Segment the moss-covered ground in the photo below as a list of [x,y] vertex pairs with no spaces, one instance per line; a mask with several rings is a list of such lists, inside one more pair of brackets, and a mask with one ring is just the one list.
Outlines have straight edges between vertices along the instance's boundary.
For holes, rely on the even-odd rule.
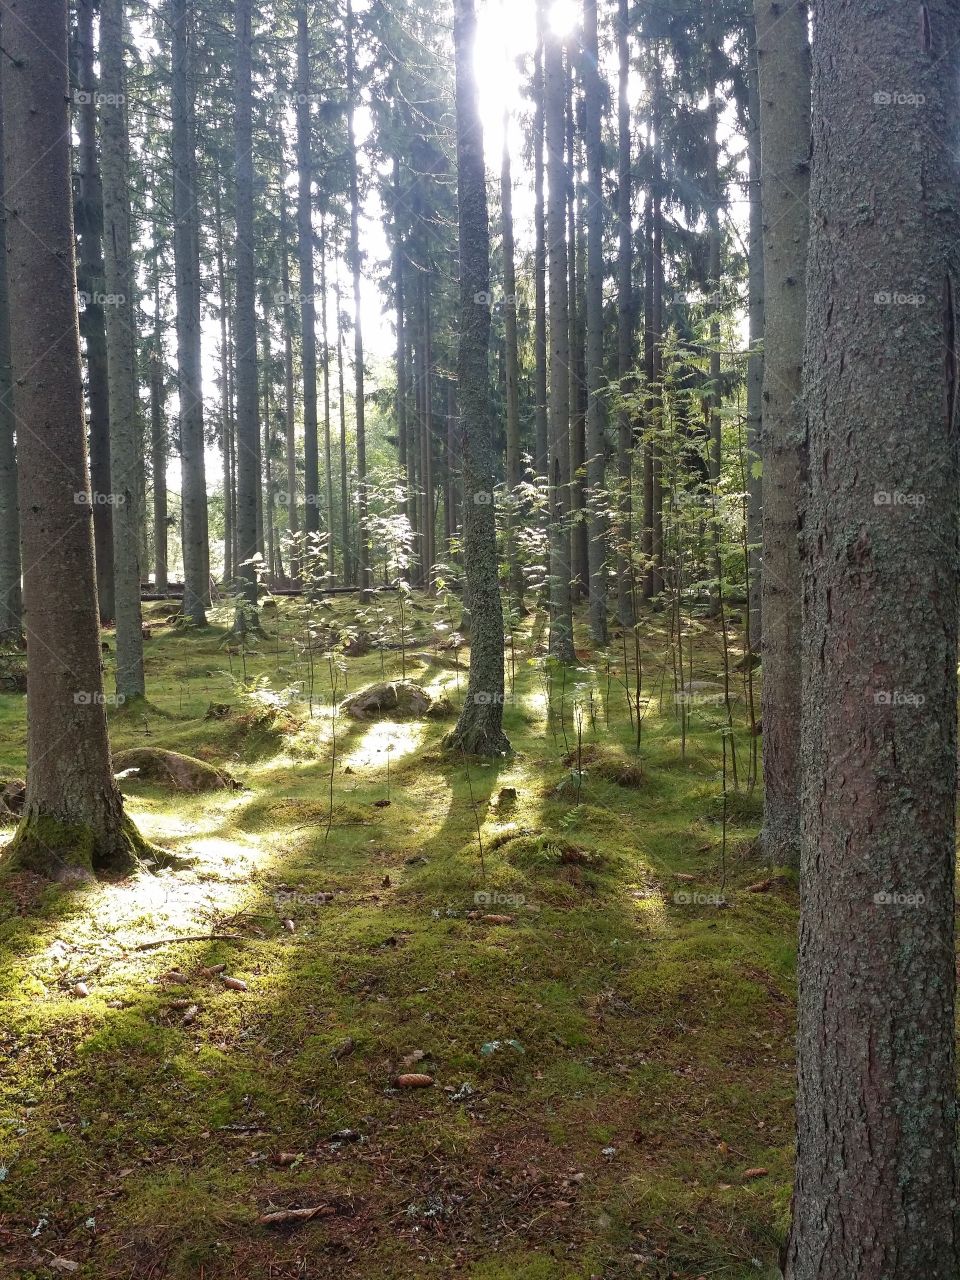
[[[435,1277],[457,1274],[480,1280],[562,1280],[592,1277],[771,1277],[787,1222],[792,1138],[795,886],[753,857],[760,794],[742,786],[750,745],[741,674],[733,683],[741,789],[723,799],[723,712],[714,699],[723,650],[715,622],[696,622],[685,642],[698,688],[682,744],[664,616],[649,614],[640,621],[643,725],[638,755],[628,711],[621,640],[565,674],[544,670],[542,618],[530,617],[517,630],[505,724],[516,754],[492,765],[443,757],[439,743],[453,720],[333,722],[328,659],[309,655],[303,607],[280,601],[255,652],[239,653],[222,612],[205,632],[183,632],[149,605],[148,707],[110,712],[114,747],[160,746],[203,758],[236,778],[237,788],[191,795],[125,779],[129,811],[148,838],[193,860],[188,868],[66,890],[24,873],[0,880],[0,1273],[25,1277],[137,1278]],[[407,675],[461,703],[467,654],[436,649],[435,601],[418,596],[405,612]],[[26,731],[23,696],[0,694],[0,776],[24,776]],[[336,670],[340,695],[401,671],[400,651],[375,649]],[[351,596],[321,608],[332,629],[358,624]],[[291,1208],[322,1210],[308,1221],[262,1226],[261,1215]],[[398,1072],[428,1073],[432,1087],[394,1088]],[[396,602],[383,596],[377,626],[391,628]],[[247,985],[230,990],[215,968]],[[634,680],[633,637],[625,665]]]

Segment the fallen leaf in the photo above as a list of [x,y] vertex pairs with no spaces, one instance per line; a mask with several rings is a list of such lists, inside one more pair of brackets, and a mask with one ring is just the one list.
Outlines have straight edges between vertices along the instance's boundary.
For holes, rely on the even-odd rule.
[[408,1068],[423,1060],[427,1055],[424,1051],[418,1049],[407,1055],[401,1059],[401,1067]]
[[53,1257],[47,1265],[50,1269],[64,1273],[73,1273],[80,1269],[80,1263],[61,1257]]
[[191,1004],[185,1011],[182,1018],[182,1025],[189,1026],[194,1022],[199,1012],[199,1006],[195,1004]]
[[336,1214],[336,1209],[329,1205],[320,1205],[310,1208],[288,1209],[263,1214],[259,1217],[258,1224],[265,1226],[279,1226],[301,1222],[305,1222],[317,1217]]

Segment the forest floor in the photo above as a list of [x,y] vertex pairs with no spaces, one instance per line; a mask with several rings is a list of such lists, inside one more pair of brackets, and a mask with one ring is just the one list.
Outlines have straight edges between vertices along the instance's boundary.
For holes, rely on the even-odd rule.
[[[700,689],[682,747],[665,615],[645,614],[638,627],[644,676],[639,756],[624,687],[624,653],[582,654],[578,669],[553,676],[549,719],[541,616],[526,619],[517,636],[505,725],[517,754],[486,766],[440,753],[453,718],[359,722],[338,715],[330,832],[331,700],[327,659],[306,657],[303,607],[284,600],[264,614],[267,633],[254,655],[231,652],[224,609],[202,633],[180,631],[148,605],[148,706],[110,711],[114,747],[156,746],[188,753],[227,769],[239,787],[191,796],[126,778],[128,809],[150,838],[193,859],[189,867],[66,891],[24,874],[0,881],[0,1275],[130,1279],[468,1276],[478,1280],[561,1280],[594,1277],[771,1277],[788,1219],[792,1148],[795,883],[755,861],[760,789],[723,795],[720,629],[707,619],[690,624],[687,653]],[[452,623],[436,600],[416,595],[408,607],[407,675],[460,705],[467,654],[439,650],[434,622]],[[24,697],[0,694],[0,777],[24,776],[26,743]],[[350,692],[401,670],[401,653],[377,651],[343,660]],[[736,746],[742,779],[750,749],[741,674],[735,677]],[[350,597],[318,610],[334,626],[369,627]],[[310,1220],[263,1226],[260,1216],[287,1208],[319,1210]],[[372,609],[378,627],[395,625],[397,597],[382,595]],[[314,706],[289,698],[313,666]],[[428,1073],[432,1086],[395,1088],[396,1075]],[[228,989],[214,965],[247,987]],[[582,718],[581,770],[573,756]]]

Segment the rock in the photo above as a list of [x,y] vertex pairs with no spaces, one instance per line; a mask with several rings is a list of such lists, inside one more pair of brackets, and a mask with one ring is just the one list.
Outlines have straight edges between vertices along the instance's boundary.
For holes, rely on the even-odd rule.
[[0,823],[17,821],[22,813],[24,804],[26,789],[26,783],[21,779],[11,779],[0,782]]
[[435,698],[423,688],[411,681],[402,680],[377,683],[348,697],[341,705],[341,709],[352,718],[360,720],[371,720],[379,716],[390,714],[400,717],[421,718],[427,716],[441,716],[450,714],[452,708],[446,697]]
[[174,791],[194,793],[237,786],[236,782],[226,773],[200,760],[176,752],[153,748],[134,748],[116,753],[113,758],[115,772],[136,770],[137,779],[156,782],[169,787]]

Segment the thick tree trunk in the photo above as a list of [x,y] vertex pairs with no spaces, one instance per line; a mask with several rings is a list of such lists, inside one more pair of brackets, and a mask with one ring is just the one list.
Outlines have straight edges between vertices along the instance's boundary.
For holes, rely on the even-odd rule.
[[344,373],[342,298],[339,275],[339,260],[337,260],[335,288],[336,310],[339,425],[340,530],[341,542],[343,583],[348,584],[356,583],[351,546],[348,457],[346,423],[345,377]]
[[239,561],[237,570],[246,609],[238,611],[237,629],[259,625],[256,618],[258,600],[257,561],[259,543],[257,517],[261,485],[258,419],[258,392],[255,253],[254,242],[251,67],[252,57],[252,0],[237,0],[235,9],[236,39],[235,86],[236,204],[236,242],[235,367],[237,442],[237,526]]
[[574,92],[573,47],[568,52],[565,68],[566,108],[567,230],[569,357],[569,507],[571,598],[573,604],[579,603],[585,594],[588,576],[586,530],[583,517],[584,499],[583,477],[586,457],[585,440],[585,417],[584,302],[582,290],[585,272],[581,210],[581,187],[577,178],[575,113],[578,100]]
[[154,269],[153,290],[154,326],[149,357],[151,464],[153,480],[153,533],[155,570],[154,581],[156,593],[166,593],[168,586],[168,547],[167,542],[168,514],[167,491],[167,457],[166,386],[164,356],[164,325],[160,287],[160,250],[156,240],[156,227],[154,227]]
[[[954,904],[960,476],[958,466],[957,296],[960,289],[960,57],[958,0],[929,0],[920,11],[892,0],[862,6],[820,0],[813,55],[813,159],[804,392],[809,446],[809,489],[803,526],[802,906],[799,962],[798,1137],[793,1227],[784,1270],[788,1280],[955,1280],[960,1273],[956,1128]],[[879,86],[911,86],[919,102],[896,105]],[[765,613],[765,654],[781,617]],[[764,132],[763,164],[772,166]]]
[[[108,369],[103,298],[105,291],[103,249],[103,204],[97,145],[97,96],[99,87],[95,71],[95,54],[93,32],[94,0],[77,0],[75,38],[79,87],[76,118],[78,144],[76,153],[77,181],[75,206],[78,288],[85,302],[80,317],[81,334],[86,345],[86,359],[91,481],[93,494],[105,497],[111,493]],[[95,501],[93,517],[99,613],[101,623],[113,622],[114,614],[114,589],[112,505],[107,500]]]
[[141,469],[140,444],[142,429],[138,385],[138,349],[134,299],[136,280],[132,256],[129,202],[128,141],[125,113],[124,28],[124,0],[101,0],[100,15],[101,106],[100,110],[106,300],[105,308],[110,407],[111,504],[113,508],[113,533],[116,639],[116,690],[120,702],[144,697],[145,689],[139,559],[141,518],[139,477]]
[[[756,41],[751,38],[747,73],[748,97],[748,180],[749,184],[748,303],[749,349],[747,376],[747,542],[748,546],[750,647],[755,652],[760,650],[762,639],[761,580],[762,480],[759,467],[761,455],[764,313],[763,244],[763,218],[761,188],[760,96],[756,60]],[[748,17],[748,23],[753,33],[753,19]]]
[[5,865],[26,867],[66,880],[98,871],[129,872],[147,847],[123,812],[120,794],[112,775],[100,658],[89,477],[85,445],[72,211],[66,0],[5,0],[3,102],[12,362],[19,422],[28,424],[19,441],[28,673],[28,769],[24,817],[4,856]]
[[171,0],[172,74],[172,138],[174,226],[181,475],[182,543],[184,574],[183,616],[196,626],[206,626],[205,603],[209,595],[205,463],[202,392],[200,292],[193,125],[193,107],[188,78],[192,0]]
[[[631,117],[629,99],[630,73],[628,0],[618,0],[617,23],[618,79],[618,287],[617,370],[622,396],[634,389],[629,377],[633,364],[633,340],[635,321],[632,280],[631,161]],[[632,420],[630,410],[624,407],[617,411],[617,459],[618,487],[616,499],[616,544],[617,614],[622,626],[631,626],[634,620],[632,556],[632,483],[633,461]]]
[[810,73],[807,8],[803,2],[786,11],[773,0],[756,0],[758,70],[761,101],[761,172],[764,233],[765,347],[762,426],[763,486],[762,612],[764,623],[762,700],[764,792],[763,848],[769,859],[796,866],[799,856],[799,787],[797,726],[800,720],[800,566],[798,536],[804,430],[799,402],[806,302],[805,278],[809,227]]
[[226,276],[220,169],[218,164],[214,192],[214,217],[219,305],[220,350],[219,355],[220,383],[220,406],[222,462],[222,484],[224,523],[224,563],[223,578],[229,589],[233,585],[236,571],[235,542],[235,491],[233,483],[233,430],[229,282]]
[[[15,437],[15,417],[11,368],[6,236],[7,218],[3,161],[3,119],[0,111],[0,642],[19,641],[22,631],[22,604],[18,485]],[[0,64],[0,83],[6,72]]]
[[602,513],[606,501],[605,484],[606,443],[604,406],[601,396],[603,380],[603,207],[601,133],[602,86],[598,61],[597,0],[584,0],[585,143],[587,166],[586,384],[587,396],[586,440],[588,561],[589,569],[589,613],[592,639],[595,645],[602,646],[607,643],[606,521]]
[[550,654],[562,662],[575,661],[573,640],[569,516],[569,370],[570,366],[566,210],[567,174],[565,159],[565,98],[562,42],[557,32],[547,31],[544,40],[545,86],[545,126],[549,196],[547,212],[547,234],[549,246],[549,333],[550,337],[549,448]]
[[464,562],[471,616],[471,656],[467,692],[457,725],[445,741],[446,748],[489,757],[510,750],[502,726],[504,691],[504,648],[502,603],[499,589],[493,492],[495,483],[496,449],[489,405],[488,349],[490,328],[489,289],[489,235],[482,131],[473,66],[475,19],[473,0],[455,0],[454,21],[456,76],[460,306],[458,369],[464,490]]

